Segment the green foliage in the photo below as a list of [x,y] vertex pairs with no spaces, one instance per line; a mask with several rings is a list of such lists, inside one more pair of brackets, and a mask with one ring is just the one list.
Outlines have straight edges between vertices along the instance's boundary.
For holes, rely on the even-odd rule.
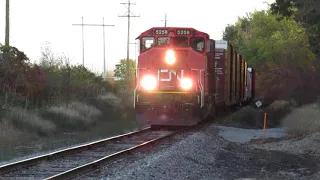
[[297,21],[303,23],[303,26],[307,29],[308,37],[311,47],[311,49],[319,58],[320,54],[320,46],[318,42],[320,41],[320,13],[319,11],[320,7],[320,3],[316,1],[312,0],[276,0],[276,2],[272,4],[271,5],[271,10],[274,14],[278,14],[282,17],[278,18],[281,19],[287,17],[288,17],[292,18]]
[[276,0],[275,2],[271,4],[270,9],[271,10],[273,14],[278,14],[283,16],[284,17],[291,17],[293,16],[295,12],[294,8],[296,7],[295,4],[297,0]]
[[[116,69],[114,71],[114,76],[124,80],[125,78],[126,80],[126,73],[127,59],[121,59],[119,63],[117,64],[116,65]],[[130,73],[129,77],[131,80],[134,79],[135,75],[136,66],[136,62],[134,60],[130,59],[129,60]]]
[[0,92],[1,99],[6,99],[1,103],[10,103],[16,105],[26,105],[36,107],[40,107],[57,103],[66,102],[73,100],[86,100],[94,97],[99,94],[111,90],[111,85],[104,80],[102,76],[98,76],[84,67],[79,65],[69,66],[67,57],[57,56],[53,53],[48,45],[42,50],[42,56],[40,59],[40,66],[30,63],[28,58],[25,54],[14,47],[10,47],[9,52],[4,46],[0,45],[0,83],[1,87]]
[[114,76],[120,78],[120,81],[119,81],[115,83],[115,87],[117,90],[118,95],[119,95],[123,98],[127,98],[132,94],[131,92],[133,89],[135,85],[136,64],[135,60],[129,59],[130,69],[130,73],[128,78],[126,78],[126,70],[127,60],[122,58],[118,64],[116,64],[116,67],[114,71]]
[[306,33],[303,27],[295,21],[291,19],[285,19],[278,21],[277,16],[265,11],[255,11],[254,13],[250,13],[247,17],[240,18],[235,25],[229,25],[224,32],[224,39],[229,40],[244,57],[252,67],[256,68],[266,63],[273,64],[281,63],[285,58],[302,66],[306,66],[313,59],[313,55],[310,51]]
[[310,84],[311,83],[305,80],[310,80],[310,74],[314,69],[314,63],[315,55],[311,52],[307,34],[302,24],[291,18],[285,18],[279,19],[280,15],[274,14],[270,11],[256,11],[247,15],[246,17],[241,18],[233,25],[226,27],[224,34],[224,39],[229,41],[236,49],[247,61],[249,65],[257,70],[257,81],[257,92],[263,92],[262,95],[272,95],[271,99],[286,98],[293,97],[303,99],[300,95],[305,95],[302,90],[306,88],[311,88]]

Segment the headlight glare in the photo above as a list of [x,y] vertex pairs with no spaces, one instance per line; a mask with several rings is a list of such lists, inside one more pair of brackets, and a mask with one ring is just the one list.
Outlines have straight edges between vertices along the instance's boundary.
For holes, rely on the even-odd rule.
[[165,58],[166,63],[170,65],[174,64],[176,59],[175,56],[175,54],[173,50],[167,50]]
[[190,90],[192,88],[193,84],[193,83],[191,78],[184,78],[182,79],[181,80],[181,88],[184,90]]
[[156,88],[157,84],[157,80],[155,76],[151,75],[146,75],[144,76],[143,76],[140,82],[142,87],[146,90],[154,90]]

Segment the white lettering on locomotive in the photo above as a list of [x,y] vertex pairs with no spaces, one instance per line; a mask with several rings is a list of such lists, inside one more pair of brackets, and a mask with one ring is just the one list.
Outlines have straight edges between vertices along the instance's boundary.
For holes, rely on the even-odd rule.
[[[172,74],[177,77],[178,82],[179,81],[183,78],[184,72],[184,70],[180,70],[180,73],[179,73],[175,70],[170,70],[170,71],[167,69],[161,69],[163,70],[159,70],[159,81],[164,82],[168,82],[172,80]],[[167,74],[167,78],[163,78],[162,76],[163,74]]]

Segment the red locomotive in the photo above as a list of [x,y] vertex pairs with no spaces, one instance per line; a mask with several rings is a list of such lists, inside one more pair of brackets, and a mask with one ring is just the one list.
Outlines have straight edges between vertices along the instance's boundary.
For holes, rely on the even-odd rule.
[[[140,42],[140,54],[138,58],[136,77],[136,87],[134,91],[134,106],[136,110],[136,118],[147,122],[152,126],[160,125],[179,126],[191,126],[210,116],[214,116],[216,111],[221,108],[229,108],[235,105],[240,105],[251,100],[254,96],[254,71],[250,72],[247,69],[247,63],[233,48],[231,44],[223,44],[227,47],[221,48],[216,48],[216,41],[209,38],[208,34],[192,28],[164,27],[154,27],[140,34],[138,38]],[[220,43],[224,41],[217,41]]]

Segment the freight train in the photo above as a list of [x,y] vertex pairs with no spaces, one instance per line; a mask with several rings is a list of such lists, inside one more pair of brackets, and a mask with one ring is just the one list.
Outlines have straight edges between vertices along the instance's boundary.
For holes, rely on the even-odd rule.
[[216,41],[210,38],[208,34],[197,30],[193,28],[173,27],[153,27],[142,33],[135,39],[139,40],[139,53],[136,71],[136,85],[134,91],[134,100],[133,104],[136,112],[136,118],[147,123],[151,126],[192,126],[197,124],[204,119],[215,117],[217,111],[224,111],[236,106],[242,106],[252,101],[254,97],[255,83],[255,71],[249,67],[246,61],[234,48],[231,44],[226,41]]

